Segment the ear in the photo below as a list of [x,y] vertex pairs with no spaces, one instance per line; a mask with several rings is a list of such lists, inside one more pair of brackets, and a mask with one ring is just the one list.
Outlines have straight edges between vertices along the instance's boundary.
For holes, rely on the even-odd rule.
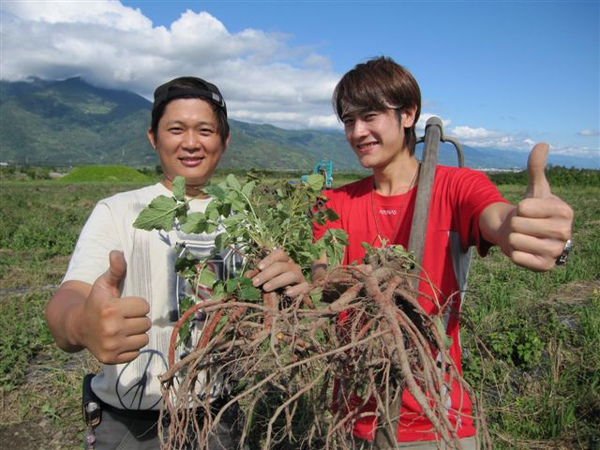
[[223,145],[222,152],[221,154],[223,154],[227,149],[229,145],[231,137],[230,133],[229,135],[227,135],[224,141],[221,141]]
[[402,123],[402,127],[406,128],[410,128],[414,126],[417,107],[415,106],[410,106],[412,107],[403,108],[401,112]]
[[156,143],[154,135],[151,128],[148,128],[147,132],[146,134],[151,146],[156,150]]

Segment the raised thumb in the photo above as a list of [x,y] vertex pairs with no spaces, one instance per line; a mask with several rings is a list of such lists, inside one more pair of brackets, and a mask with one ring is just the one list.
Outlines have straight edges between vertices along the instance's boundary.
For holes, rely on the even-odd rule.
[[549,145],[545,143],[538,143],[533,148],[529,155],[527,166],[528,178],[528,184],[525,196],[529,198],[534,197],[539,198],[552,196],[550,186],[545,174]]
[[123,252],[114,250],[109,253],[109,268],[100,278],[96,284],[100,284],[103,289],[110,291],[113,297],[120,297],[120,286],[126,275],[127,264]]

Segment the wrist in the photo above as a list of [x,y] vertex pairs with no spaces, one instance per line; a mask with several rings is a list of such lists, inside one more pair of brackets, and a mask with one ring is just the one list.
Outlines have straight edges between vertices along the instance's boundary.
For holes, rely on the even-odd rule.
[[85,321],[84,320],[84,302],[76,302],[71,307],[65,317],[65,332],[66,344],[70,349],[66,351],[76,352],[81,350],[86,347],[84,336]]

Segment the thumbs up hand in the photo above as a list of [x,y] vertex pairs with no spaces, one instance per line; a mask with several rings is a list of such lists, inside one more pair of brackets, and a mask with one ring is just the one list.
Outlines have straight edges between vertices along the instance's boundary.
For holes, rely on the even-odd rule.
[[83,305],[83,320],[84,326],[82,339],[85,347],[102,363],[107,364],[125,363],[134,359],[139,355],[141,348],[148,344],[148,337],[146,333],[151,327],[151,320],[146,316],[149,312],[149,305],[146,300],[140,297],[120,297],[120,286],[125,277],[127,266],[123,253],[116,251],[111,251],[109,258],[110,268],[96,280]]
[[573,211],[571,207],[559,198],[552,194],[549,183],[545,175],[546,162],[549,149],[548,144],[538,143],[532,150],[529,156],[527,168],[529,181],[524,199],[518,204],[515,212],[510,221],[510,226],[509,242],[511,250],[508,254],[512,261],[519,265],[538,271],[549,270],[555,265],[557,259],[563,251],[567,242],[571,237],[573,217]]
[[529,181],[525,195],[526,198],[548,198],[552,197],[550,186],[545,174],[548,152],[549,154],[549,145],[545,143],[539,143],[534,146],[528,158],[527,169]]

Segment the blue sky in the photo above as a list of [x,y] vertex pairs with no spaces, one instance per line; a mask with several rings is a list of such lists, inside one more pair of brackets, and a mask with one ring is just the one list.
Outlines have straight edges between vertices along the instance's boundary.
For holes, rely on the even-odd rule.
[[431,114],[443,119],[446,133],[471,146],[528,151],[535,142],[549,141],[552,152],[593,157],[600,165],[600,1],[242,1],[2,1],[1,78],[13,81],[33,76],[55,79],[79,76],[98,86],[131,90],[149,98],[154,87],[172,77],[189,74],[204,77],[218,84],[226,97],[232,118],[250,122],[269,123],[286,128],[341,128],[331,110],[330,98],[334,85],[347,70],[373,56],[388,55],[412,71],[422,88],[423,100],[422,126]]

